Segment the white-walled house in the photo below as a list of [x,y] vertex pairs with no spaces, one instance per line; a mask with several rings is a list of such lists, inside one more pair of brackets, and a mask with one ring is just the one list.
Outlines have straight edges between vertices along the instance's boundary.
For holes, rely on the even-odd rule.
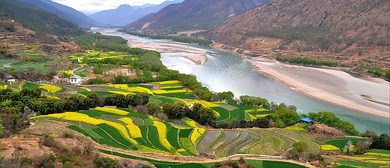
[[80,85],[81,83],[81,77],[78,75],[74,75],[76,76],[71,76],[70,79],[70,83],[76,85]]

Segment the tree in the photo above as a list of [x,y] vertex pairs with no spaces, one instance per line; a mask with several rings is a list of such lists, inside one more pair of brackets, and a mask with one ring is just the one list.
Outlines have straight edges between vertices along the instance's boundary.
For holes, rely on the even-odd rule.
[[93,103],[93,104],[95,107],[98,106],[99,102],[99,96],[94,92],[92,93],[90,93],[87,97],[91,99]]
[[150,103],[146,104],[146,108],[148,109],[149,115],[153,115],[155,114],[157,115],[160,111],[160,107],[157,103],[153,102],[148,102]]
[[278,122],[282,121],[284,124],[285,125],[290,126],[296,124],[299,120],[300,118],[297,112],[289,110],[285,108],[283,108],[279,110],[276,110],[274,114],[272,114],[272,117],[275,122],[275,123],[279,124]]
[[178,103],[173,104],[172,108],[171,106],[171,110],[169,116],[169,117],[173,119],[182,119],[185,115],[184,107],[187,106],[183,103],[180,102]]
[[293,144],[293,148],[297,150],[297,152],[299,152],[301,154],[308,151],[308,145],[307,143],[303,141],[298,141],[300,142],[296,142]]

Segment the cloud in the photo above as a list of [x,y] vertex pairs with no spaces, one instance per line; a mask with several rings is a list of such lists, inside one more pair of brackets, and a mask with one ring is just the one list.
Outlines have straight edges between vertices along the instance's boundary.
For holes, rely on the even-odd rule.
[[159,4],[165,1],[166,0],[53,0],[53,1],[73,8],[87,14],[92,14],[103,10],[114,9],[123,4],[128,4],[134,6],[141,5],[149,3],[150,4]]

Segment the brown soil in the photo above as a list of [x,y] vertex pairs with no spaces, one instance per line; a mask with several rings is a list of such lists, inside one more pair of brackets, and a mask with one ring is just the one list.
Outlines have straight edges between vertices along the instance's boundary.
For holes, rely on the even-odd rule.
[[231,111],[239,108],[236,107],[231,105],[225,104],[218,104],[219,106],[229,111]]
[[315,134],[319,134],[325,136],[330,136],[338,138],[344,138],[344,137],[343,133],[334,128],[321,124],[314,124],[308,128],[308,131]]

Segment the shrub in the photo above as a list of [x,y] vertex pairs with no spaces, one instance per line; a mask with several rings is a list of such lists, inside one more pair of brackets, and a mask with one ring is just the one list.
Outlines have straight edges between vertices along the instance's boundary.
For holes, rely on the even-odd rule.
[[32,165],[33,160],[31,158],[23,157],[22,159],[21,157],[20,164],[25,166],[30,165]]
[[308,150],[308,146],[306,142],[302,141],[298,141],[300,142],[295,142],[293,145],[294,149],[298,150],[297,151],[297,152],[302,153],[307,151]]
[[151,115],[158,114],[160,111],[160,106],[157,104],[153,102],[148,102],[150,103],[146,104],[146,107],[148,111],[149,115]]
[[42,140],[42,144],[45,146],[50,147],[54,146],[55,142],[53,138],[48,136],[45,136]]
[[101,168],[115,168],[116,164],[117,166],[118,161],[107,157],[102,157],[100,158],[95,158],[93,161],[93,163],[96,167]]
[[380,77],[382,76],[382,72],[378,71],[375,71],[374,75],[375,73],[375,76]]
[[66,138],[73,139],[74,137],[74,135],[70,133],[66,132],[64,134],[64,138]]

